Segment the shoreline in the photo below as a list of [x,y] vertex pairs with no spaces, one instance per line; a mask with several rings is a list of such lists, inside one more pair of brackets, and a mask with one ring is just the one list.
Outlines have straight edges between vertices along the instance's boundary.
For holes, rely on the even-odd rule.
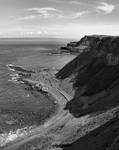
[[[51,86],[46,84],[42,79],[42,74],[41,76],[41,81],[39,78],[39,82],[30,80],[29,79],[25,80],[28,82],[28,81],[35,84],[36,86],[36,83],[43,86],[45,85],[45,89],[47,89],[47,91],[55,97],[59,105],[59,108],[56,113],[45,121],[45,123],[30,130],[31,131],[27,131],[23,134],[22,132],[22,136],[19,135],[18,137],[9,143],[6,144],[3,148],[3,150],[10,150],[19,148],[21,145],[23,146],[31,141],[36,139],[38,138],[42,138],[42,136],[47,139],[49,137],[51,137],[52,140],[51,141],[50,146],[61,145],[68,143],[71,143],[84,136],[88,133],[94,130],[103,125],[111,120],[116,116],[116,112],[117,112],[119,108],[117,107],[111,109],[105,112],[101,112],[97,115],[91,116],[92,115],[88,115],[78,118],[73,117],[69,112],[64,110],[64,107],[68,99],[69,101],[71,97],[69,95],[69,98],[67,93],[65,96],[65,92],[57,88],[56,88],[54,83],[51,84]],[[45,74],[46,75],[48,72]],[[73,135],[76,134],[75,136]]]
[[[8,132],[2,133],[0,136],[0,141],[1,139],[0,145],[3,146],[4,146],[10,143],[20,137],[24,135],[25,133],[25,135],[30,132],[29,129],[30,128],[36,128],[37,126],[41,126],[47,122],[52,118],[58,114],[60,107],[58,102],[55,96],[53,100],[54,102],[53,101],[54,105],[54,109],[53,112],[51,112],[50,116],[46,117],[44,121],[42,123],[42,120],[40,125],[37,125],[29,126],[25,125],[27,126],[23,128],[18,128],[17,130],[13,131],[12,130]],[[10,64],[6,65],[10,71],[12,71],[10,75],[11,80],[7,80],[16,84],[21,84],[25,89],[25,86],[29,86],[33,88],[32,89],[30,92],[35,89],[35,90],[39,90],[37,91],[42,93],[40,94],[46,94],[49,98],[49,102],[51,98],[52,100],[53,95],[47,91],[45,90],[47,90],[42,84],[38,85],[40,84],[31,80],[33,82],[29,82],[31,81],[26,79],[28,78],[24,78],[24,75],[19,75],[19,73],[20,73],[22,69],[21,68],[19,72],[18,69],[16,72],[15,67],[15,66],[11,65],[13,64]],[[30,95],[35,95],[32,93],[27,97],[30,97]],[[14,67],[14,69],[11,69],[10,66]],[[29,90],[28,92],[26,88],[25,91],[27,91],[29,94]],[[19,67],[21,67],[20,65]]]
[[[54,112],[47,118],[45,120],[40,126],[42,126],[42,125],[46,127],[49,126],[49,121],[50,123],[52,119],[53,121],[55,117],[56,119],[57,113],[58,115],[61,110],[62,109],[60,104],[62,103],[59,104],[59,101],[57,99],[55,93],[54,95],[51,88],[51,92],[50,89],[49,91],[50,87],[47,88],[47,86],[46,88],[42,82],[36,82],[29,79],[24,79],[20,76],[19,75],[15,69],[12,69],[8,66],[11,66],[15,68],[12,64],[8,65],[10,64],[6,65],[9,69],[11,71],[15,73],[15,74],[12,75],[11,77],[12,77],[11,81],[16,83],[23,84],[30,86],[33,88],[38,87],[36,88],[41,88],[39,89],[41,93],[42,92],[46,92],[49,98],[50,97],[49,93],[50,94],[55,98],[55,102],[57,109],[55,108]],[[33,128],[32,126],[30,127],[26,127],[22,129],[18,129],[14,132],[11,132],[11,130],[8,134],[8,138],[6,138],[6,143],[5,140],[3,146],[7,145],[8,144],[13,142],[11,141],[15,141],[18,138],[22,136],[24,135],[22,134],[26,134],[27,131],[28,133],[29,128]],[[62,106],[65,106],[63,103]],[[21,81],[18,80],[20,79]],[[4,138],[4,133],[3,136]],[[16,131],[16,135],[15,133]],[[36,127],[37,129],[37,126]],[[2,147],[2,144],[1,145]]]

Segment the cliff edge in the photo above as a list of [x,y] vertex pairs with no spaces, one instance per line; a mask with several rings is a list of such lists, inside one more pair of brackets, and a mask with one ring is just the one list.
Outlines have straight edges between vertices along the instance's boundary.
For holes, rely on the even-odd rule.
[[[79,42],[75,42],[74,46],[80,47],[85,45],[85,48],[79,52],[79,55],[65,66],[56,74],[56,78],[60,80],[64,80],[69,77],[72,82],[74,91],[74,96],[72,100],[67,103],[65,109],[70,110],[68,111],[76,117],[79,117],[88,114],[99,113],[106,110],[110,109],[119,105],[119,37],[117,36],[91,35],[93,36],[87,36],[83,37]],[[63,148],[67,150],[77,150],[77,148],[81,150],[119,150],[119,118],[117,117],[112,120],[112,121],[97,129],[88,134],[74,143],[70,145],[62,145]]]

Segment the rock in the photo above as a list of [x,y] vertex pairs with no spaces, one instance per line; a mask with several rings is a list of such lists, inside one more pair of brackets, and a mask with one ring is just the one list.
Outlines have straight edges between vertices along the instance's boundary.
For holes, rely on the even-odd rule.
[[[60,70],[56,75],[57,78],[62,80],[68,77],[72,76],[73,73],[75,77],[73,85],[75,90],[75,94],[73,99],[69,102],[67,104],[66,109],[70,109],[69,110],[72,114],[77,116],[79,110],[79,117],[81,112],[82,113],[91,107],[97,105],[94,103],[99,103],[98,101],[100,97],[100,93],[103,93],[103,91],[109,91],[106,93],[112,92],[110,91],[114,88],[114,84],[115,86],[119,85],[119,57],[118,53],[119,41],[119,37],[107,36],[98,35],[100,36],[94,35],[96,36],[86,36],[81,39],[77,44],[73,42],[74,43],[70,43],[70,45],[77,45],[84,44],[88,46],[86,50],[85,50],[81,53],[73,60]],[[114,105],[114,99],[113,102],[109,102],[113,105]],[[103,105],[104,109],[108,106]],[[116,99],[115,103],[117,103]],[[110,94],[113,95],[113,93]],[[78,108],[76,107],[79,106]]]
[[84,36],[83,39],[82,37],[80,41],[76,42],[71,42],[66,45],[66,47],[61,47],[61,52],[77,53],[82,53],[80,52],[86,51],[90,48],[88,47],[95,47],[95,46],[100,40],[103,36],[101,35],[95,35],[91,36]]
[[69,145],[61,145],[60,147],[64,149],[62,150],[118,150],[119,148],[118,137],[119,139],[119,122],[118,118],[116,118],[112,120],[101,127],[100,127],[97,129],[91,132],[85,136],[80,139]]
[[[72,47],[72,49],[78,47],[79,49],[79,55],[65,66],[56,74],[56,78],[62,80],[62,83],[65,78],[70,78],[73,82],[73,87],[75,91],[74,97],[71,101],[67,102],[65,109],[69,111],[74,117],[80,117],[84,115],[102,112],[117,106],[119,106],[119,37],[117,36],[91,35],[93,36],[84,36],[80,41],[67,44],[67,47]],[[62,145],[63,148],[67,150],[78,150],[76,149],[85,150],[119,150],[119,119],[118,117],[103,126],[93,131],[82,138],[73,143],[69,145]],[[86,47],[80,52],[80,46]],[[73,75],[73,81],[72,79]]]

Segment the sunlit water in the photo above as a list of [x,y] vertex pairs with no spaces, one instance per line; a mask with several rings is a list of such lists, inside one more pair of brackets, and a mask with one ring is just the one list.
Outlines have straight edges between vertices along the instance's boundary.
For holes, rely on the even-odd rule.
[[[15,80],[19,76],[16,74],[12,74],[14,70],[9,70],[6,64],[10,64],[22,66],[27,68],[38,69],[44,68],[54,70],[58,70],[63,67],[63,66],[77,56],[66,54],[52,54],[52,50],[58,47],[57,46],[57,45],[52,46],[54,45],[48,47],[47,43],[46,45],[37,47],[36,46],[32,47],[28,46],[5,46],[0,46],[0,110],[1,114],[5,113],[4,109],[15,109],[11,103],[13,101],[19,101],[26,100],[24,96],[23,98],[23,93],[19,84],[14,83],[16,82],[11,82],[11,79]],[[65,116],[61,118],[57,118],[57,122],[55,121],[54,120],[54,124],[49,124],[53,122],[46,122],[42,128],[41,128],[43,133],[42,133],[46,141],[47,136],[52,138],[51,145],[53,141],[55,145],[56,144],[60,144],[64,143],[65,144],[70,143],[83,136],[93,130],[104,124],[111,119],[116,116],[116,113],[119,108],[117,107],[93,117],[85,116],[81,118],[77,119],[71,116]],[[0,133],[0,146],[3,146],[10,142],[12,142],[16,139],[25,136],[32,131],[32,127],[28,126],[28,128],[26,125],[26,128],[17,129],[16,131],[11,131],[3,133],[1,128]],[[57,126],[61,126],[64,125],[64,128],[60,131],[60,135]],[[3,122],[0,118],[0,126]],[[52,130],[46,130],[49,126]],[[35,132],[34,130],[33,128],[33,132]],[[40,130],[38,130],[39,132],[40,134]]]
[[[5,92],[5,94],[3,93],[7,90],[14,88],[14,85],[10,82],[8,81],[12,78],[10,76],[11,74],[10,69],[9,71],[6,65],[9,64],[19,65],[27,67],[36,68],[46,68],[59,69],[63,67],[64,65],[75,57],[74,55],[64,54],[60,55],[54,54],[53,56],[52,51],[54,50],[58,47],[62,46],[60,42],[58,45],[57,45],[53,43],[47,44],[47,41],[45,46],[45,44],[43,46],[41,42],[41,46],[39,45],[40,46],[20,45],[0,45],[0,101],[2,101],[6,100],[6,102],[8,97]],[[9,95],[9,91],[7,94]],[[2,98],[1,96],[2,94]]]
[[[38,70],[38,69],[45,68],[52,69],[56,70],[62,68],[64,65],[75,57],[74,55],[64,54],[52,54],[52,52],[59,48],[61,45],[62,47],[62,43],[49,42],[45,41],[47,42],[40,42],[39,45],[16,45],[13,43],[14,45],[0,45],[0,113],[3,114],[8,114],[11,112],[12,114],[11,110],[18,111],[18,109],[20,109],[22,105],[22,101],[28,100],[28,93],[18,84],[15,83],[17,82],[10,82],[14,80],[15,81],[18,77],[18,75],[13,73],[13,70],[8,69],[7,64],[19,65],[25,67],[34,69],[34,68]],[[18,101],[19,106],[17,109],[16,104]],[[0,129],[0,133],[4,132],[3,131],[1,127]],[[0,126],[2,122],[3,124],[3,121],[0,121]],[[32,101],[33,97],[31,100]],[[1,115],[0,117],[1,119]]]
[[[15,84],[18,82],[12,82],[17,79],[18,75],[18,74],[13,73],[14,70],[10,70],[7,65],[10,64],[22,66],[27,68],[36,69],[46,68],[54,70],[58,70],[75,57],[74,55],[66,54],[52,54],[52,52],[58,48],[63,45],[60,42],[57,46],[57,44],[51,43],[50,44],[46,42],[46,45],[45,42],[42,46],[42,43],[36,46],[26,45],[0,45],[0,136],[1,134],[0,139],[1,146],[5,144],[5,141],[7,137],[9,137],[7,142],[14,140],[16,138],[16,134],[13,133],[17,131],[12,131],[12,129],[10,129],[8,123],[6,126],[6,122],[9,117],[9,115],[12,115],[12,110],[16,112],[20,110],[21,106],[16,107],[16,103],[21,104],[22,101],[28,100],[28,95],[22,88],[19,84]],[[7,116],[5,120],[2,116],[2,115],[8,115],[8,118]],[[4,126],[4,129],[1,128]]]

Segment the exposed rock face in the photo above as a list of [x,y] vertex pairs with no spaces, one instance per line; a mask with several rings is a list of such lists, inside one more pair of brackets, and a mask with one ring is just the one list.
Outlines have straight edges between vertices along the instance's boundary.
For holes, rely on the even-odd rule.
[[119,125],[118,127],[119,123],[119,118],[115,118],[115,119],[107,123],[101,127],[91,132],[85,136],[78,140],[72,144],[68,145],[62,145],[61,147],[65,150],[119,150]]
[[[75,90],[75,95],[73,99],[68,103],[67,104],[66,109],[69,109],[71,113],[72,113],[77,116],[78,114],[79,116],[83,113],[90,109],[95,103],[99,103],[100,102],[96,100],[100,98],[100,94],[103,97],[108,97],[108,96],[112,89],[119,85],[119,57],[118,53],[119,49],[119,37],[105,36],[95,36],[89,37],[85,36],[85,37],[81,39],[80,44],[85,43],[89,44],[88,45],[87,49],[86,49],[77,57],[72,61],[68,64],[56,74],[56,77],[60,79],[64,79],[72,75],[73,74],[75,74],[74,85],[73,83]],[[105,98],[106,99],[102,101],[104,101],[107,99]]]
[[[75,117],[79,117],[83,115],[90,114],[94,112],[98,113],[119,105],[119,37],[109,36],[104,36],[86,36],[78,42],[76,42],[75,47],[78,46],[86,45],[87,47],[81,51],[79,55],[72,61],[59,71],[56,75],[57,78],[62,80],[68,78],[73,75],[76,77],[73,80],[73,86],[75,90],[75,94],[73,99],[69,102],[67,104],[65,109],[68,109]],[[118,117],[113,122],[108,124],[93,132],[86,136],[70,146],[67,146],[63,149],[73,150],[77,150],[76,148],[78,145],[78,149],[83,150],[119,150],[119,128],[117,127],[119,124]]]
[[[76,42],[72,42],[68,43],[66,47],[61,47],[61,52],[77,53],[81,53],[81,52],[86,50],[89,49],[90,46],[95,46],[95,45],[99,40],[100,42],[100,39],[104,36],[102,35],[98,36],[100,35],[94,35],[92,36],[84,36],[80,41]],[[94,43],[93,44],[93,45],[90,44]]]

